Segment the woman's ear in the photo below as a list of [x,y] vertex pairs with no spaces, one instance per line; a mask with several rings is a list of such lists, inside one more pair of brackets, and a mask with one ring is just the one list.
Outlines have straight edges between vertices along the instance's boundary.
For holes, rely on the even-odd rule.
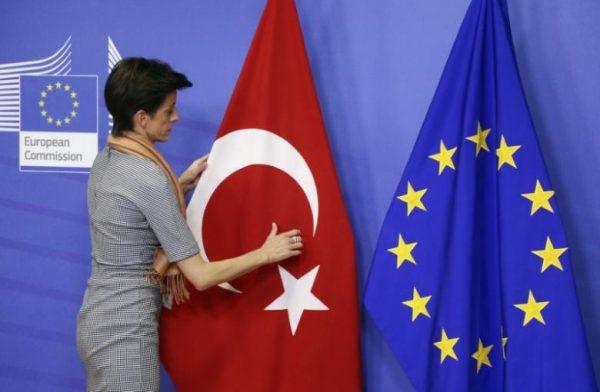
[[148,121],[148,117],[147,113],[143,110],[139,109],[133,116],[133,127],[135,131],[136,127],[138,129],[145,129],[146,126]]

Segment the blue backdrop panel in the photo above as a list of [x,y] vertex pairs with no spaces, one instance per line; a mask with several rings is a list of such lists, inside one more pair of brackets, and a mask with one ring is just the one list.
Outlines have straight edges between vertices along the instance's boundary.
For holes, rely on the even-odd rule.
[[[159,57],[188,75],[195,87],[180,93],[178,103],[182,117],[168,144],[160,147],[178,173],[193,159],[207,152],[220,123],[263,8],[265,0],[187,0],[174,3],[146,0],[90,2],[25,0],[0,2],[0,345],[0,384],[5,391],[78,391],[84,389],[84,375],[75,350],[75,319],[90,270],[90,248],[85,199],[87,173],[21,172],[19,166],[21,124],[19,74],[96,76],[98,81],[98,147],[104,145],[110,122],[101,97],[109,66],[109,36],[113,45],[110,58],[129,56]],[[381,1],[343,0],[296,0],[327,131],[356,238],[359,285],[362,291],[381,223],[418,132],[468,4],[468,0]],[[600,4],[595,0],[564,1],[554,0],[509,0],[514,42],[525,91],[566,228],[590,350],[600,380],[600,224],[599,135],[596,128],[600,121],[600,53]],[[367,315],[362,313],[363,370],[366,391],[411,390],[409,382]],[[175,390],[167,378],[163,377],[163,391]]]

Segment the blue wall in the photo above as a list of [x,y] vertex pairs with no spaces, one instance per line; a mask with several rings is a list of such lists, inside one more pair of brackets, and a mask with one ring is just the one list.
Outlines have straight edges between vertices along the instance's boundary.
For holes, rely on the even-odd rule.
[[[380,226],[431,99],[467,5],[467,0],[378,1],[348,0],[297,0],[298,10],[334,158],[356,238],[360,286],[362,292]],[[40,59],[51,55],[71,36],[71,74],[98,75],[100,87],[108,76],[107,40],[109,35],[122,56],[160,57],[187,74],[196,86],[180,94],[179,105],[183,118],[164,151],[176,171],[181,171],[191,159],[208,151],[221,120],[263,8],[265,0],[190,0],[175,2],[143,0],[90,2],[21,0],[0,2],[0,87],[3,64]],[[19,132],[0,131],[0,348],[0,384],[5,391],[63,391],[84,389],[83,372],[75,350],[75,318],[90,269],[85,193],[87,174],[19,173]],[[600,157],[600,53],[600,1],[508,0],[517,57],[527,98],[569,237],[571,257],[596,376],[600,380]],[[411,390],[409,383],[367,315],[362,314],[363,367],[366,391]],[[104,107],[99,112],[100,145],[104,143],[109,121]],[[165,378],[163,390],[175,390]]]

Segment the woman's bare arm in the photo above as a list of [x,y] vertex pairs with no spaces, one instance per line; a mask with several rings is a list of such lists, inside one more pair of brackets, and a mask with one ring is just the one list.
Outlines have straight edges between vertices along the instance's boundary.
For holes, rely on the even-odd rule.
[[249,272],[263,265],[274,263],[284,260],[290,257],[300,255],[303,245],[299,230],[291,230],[283,233],[277,234],[277,225],[273,223],[272,229],[264,243],[260,248],[237,257],[208,263],[198,254],[188,258],[178,261],[177,263],[183,274],[194,286],[198,290],[203,290],[219,284],[225,282],[232,280]]

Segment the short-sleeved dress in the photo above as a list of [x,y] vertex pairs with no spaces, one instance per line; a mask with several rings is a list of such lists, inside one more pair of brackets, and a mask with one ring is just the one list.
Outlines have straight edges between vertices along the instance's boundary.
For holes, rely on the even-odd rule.
[[163,247],[169,260],[176,261],[198,254],[198,246],[179,209],[175,191],[162,170],[153,162],[140,157],[121,153],[107,147],[99,153],[93,165],[88,185],[88,207],[92,244],[92,271],[77,322],[77,349],[85,368],[88,391],[159,391],[158,323],[161,307],[161,297],[158,287],[145,282],[145,272],[152,264],[153,253],[158,245]]

